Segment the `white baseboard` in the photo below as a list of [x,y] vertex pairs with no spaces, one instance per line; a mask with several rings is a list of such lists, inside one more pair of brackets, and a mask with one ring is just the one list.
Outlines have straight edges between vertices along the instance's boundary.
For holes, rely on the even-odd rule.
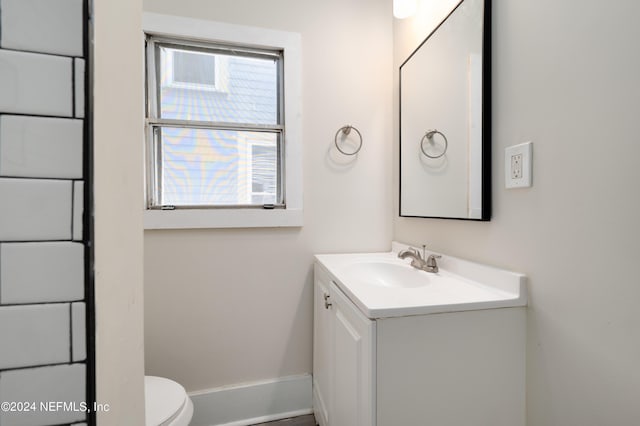
[[272,380],[218,388],[195,392],[189,394],[194,406],[194,415],[190,426],[244,426],[313,413],[312,400],[312,378],[309,374],[305,375],[285,377]]

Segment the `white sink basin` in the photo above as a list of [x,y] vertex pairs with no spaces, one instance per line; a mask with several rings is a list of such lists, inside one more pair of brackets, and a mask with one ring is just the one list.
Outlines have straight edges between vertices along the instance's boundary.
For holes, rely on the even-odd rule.
[[393,262],[375,261],[357,262],[347,265],[344,272],[354,280],[358,280],[371,285],[390,288],[415,288],[427,286],[430,281],[427,272],[415,269],[407,264]]
[[397,253],[408,246],[393,242],[392,252],[380,253],[339,254],[317,255],[315,261],[328,272],[336,284],[359,309],[370,319],[449,312],[523,306],[527,304],[525,280],[524,275],[479,264],[444,255],[438,262],[440,272],[430,273],[412,268],[407,260],[398,259]]

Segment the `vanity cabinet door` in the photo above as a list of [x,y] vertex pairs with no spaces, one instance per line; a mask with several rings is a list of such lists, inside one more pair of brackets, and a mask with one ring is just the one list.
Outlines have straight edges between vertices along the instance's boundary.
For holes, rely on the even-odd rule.
[[313,398],[314,412],[317,420],[320,426],[329,426],[329,407],[328,407],[330,391],[330,363],[332,342],[331,333],[331,326],[333,314],[330,303],[329,286],[330,282],[325,272],[316,266],[315,271],[314,298],[314,335],[313,358]]
[[333,312],[331,372],[330,426],[375,426],[375,322],[365,317],[341,291],[333,282],[330,288],[331,309]]

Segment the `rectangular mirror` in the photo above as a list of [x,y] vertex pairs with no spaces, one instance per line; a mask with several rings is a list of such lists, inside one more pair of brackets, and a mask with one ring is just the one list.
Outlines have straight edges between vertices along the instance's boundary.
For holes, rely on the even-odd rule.
[[464,219],[486,221],[490,219],[491,190],[491,77],[490,0],[462,0],[445,19],[420,45],[400,67],[400,216]]

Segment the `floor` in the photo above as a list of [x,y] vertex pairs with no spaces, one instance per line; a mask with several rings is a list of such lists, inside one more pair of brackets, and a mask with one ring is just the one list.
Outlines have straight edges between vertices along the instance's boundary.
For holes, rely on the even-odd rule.
[[316,422],[314,416],[312,415],[308,415],[291,418],[271,422],[261,423],[253,426],[316,426]]

